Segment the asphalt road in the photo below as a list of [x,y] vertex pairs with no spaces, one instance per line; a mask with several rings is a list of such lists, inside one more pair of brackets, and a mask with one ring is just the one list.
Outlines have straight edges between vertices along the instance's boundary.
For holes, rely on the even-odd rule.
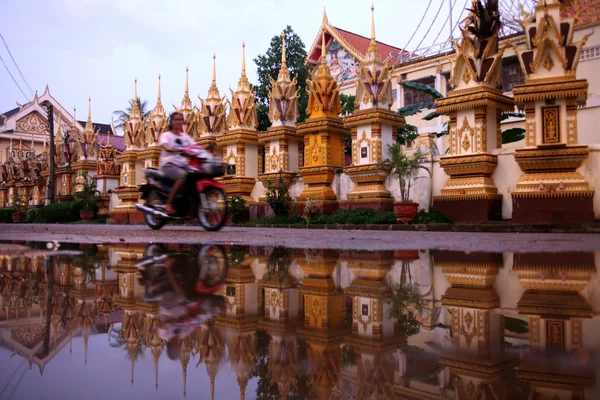
[[143,225],[86,225],[76,224],[68,225],[46,224],[0,224],[0,241],[14,240],[21,241],[51,241],[87,243],[146,243],[150,242],[207,244],[212,243],[260,246],[283,246],[297,248],[309,248],[351,250],[382,250],[435,249],[469,251],[504,252],[537,252],[600,251],[600,234],[536,233],[473,233],[451,232],[415,232],[387,231],[255,228],[227,227],[218,232],[207,232],[197,226],[168,226],[159,231],[153,231]]

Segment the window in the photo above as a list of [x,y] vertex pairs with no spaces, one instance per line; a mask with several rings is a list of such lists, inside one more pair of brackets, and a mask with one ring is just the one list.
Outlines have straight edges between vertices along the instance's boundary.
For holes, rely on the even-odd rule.
[[[415,104],[424,103],[430,103],[434,102],[433,97],[423,92],[415,90],[405,89],[404,92],[404,106]],[[432,76],[424,79],[416,80],[416,82],[428,85],[435,88],[435,77]]]
[[596,45],[596,46],[584,48],[581,53],[580,60],[582,61],[600,58],[600,45]]
[[524,83],[524,76],[519,63],[516,57],[511,57],[503,60],[502,71],[502,91],[505,93],[512,92],[514,86]]
[[393,101],[396,101],[397,97],[397,89],[393,89],[392,92],[392,97]]

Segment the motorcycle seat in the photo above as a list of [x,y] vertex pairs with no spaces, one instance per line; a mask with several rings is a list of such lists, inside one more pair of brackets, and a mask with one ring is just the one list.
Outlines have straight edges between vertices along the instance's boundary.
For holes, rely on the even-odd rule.
[[145,176],[154,180],[158,182],[167,187],[171,187],[173,185],[174,181],[167,177],[163,171],[159,169],[149,168],[145,171]]

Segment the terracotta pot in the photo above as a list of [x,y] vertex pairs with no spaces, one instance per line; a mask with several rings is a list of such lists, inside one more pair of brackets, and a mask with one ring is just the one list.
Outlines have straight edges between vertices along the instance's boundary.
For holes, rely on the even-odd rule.
[[394,202],[394,212],[398,223],[406,224],[412,221],[418,212],[418,208],[419,204],[414,202]]
[[94,212],[92,211],[82,211],[84,210],[80,211],[80,217],[82,221],[89,221],[93,219],[94,217]]
[[25,216],[25,214],[20,212],[16,212],[12,214],[12,219],[14,223],[18,223],[22,222]]

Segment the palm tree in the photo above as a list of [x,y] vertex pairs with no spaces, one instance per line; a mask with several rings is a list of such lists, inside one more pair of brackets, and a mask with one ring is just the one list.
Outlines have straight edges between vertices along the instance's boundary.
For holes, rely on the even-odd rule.
[[142,119],[144,119],[150,115],[152,111],[148,109],[148,103],[146,100],[142,101],[139,97],[136,100],[132,99],[129,100],[129,106],[124,110],[117,110],[113,112],[113,115],[117,117],[115,128],[123,129],[126,120],[130,119],[130,114],[132,109],[134,105],[134,101],[136,102],[139,108],[141,113]]

